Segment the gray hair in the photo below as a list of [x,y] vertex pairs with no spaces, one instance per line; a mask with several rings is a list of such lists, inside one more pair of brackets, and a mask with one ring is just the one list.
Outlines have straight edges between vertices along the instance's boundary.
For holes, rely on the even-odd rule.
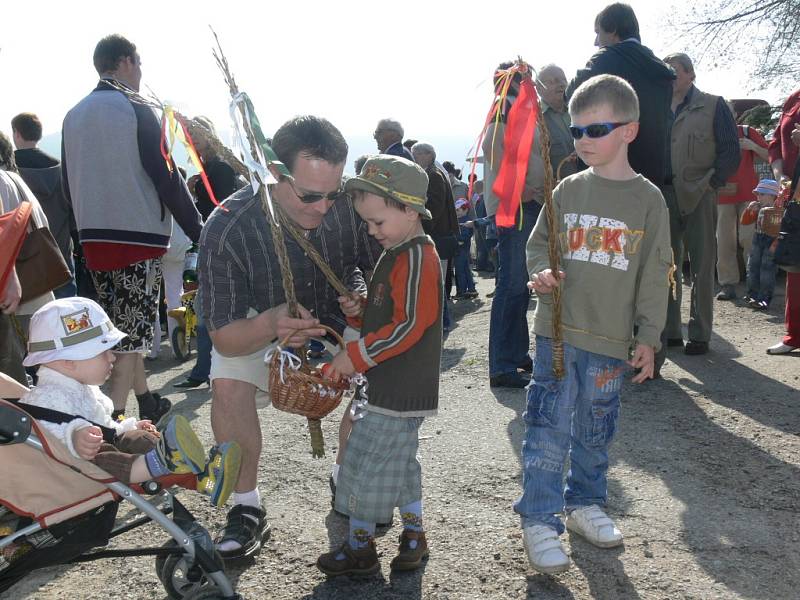
[[411,148],[411,153],[415,156],[420,153],[432,154],[435,160],[436,156],[436,152],[434,148],[430,143],[424,142],[416,142]]
[[538,73],[538,77],[541,77],[545,73],[551,71],[557,70],[561,72],[561,73],[565,73],[563,68],[554,63],[549,63],[539,68]]
[[692,61],[687,54],[678,52],[670,54],[663,59],[663,62],[670,64],[674,62],[679,64],[683,69],[685,71],[690,74],[694,74],[694,69]]
[[381,119],[378,123],[377,129],[384,129],[397,132],[401,138],[404,136],[404,130],[401,124],[396,120],[390,118]]

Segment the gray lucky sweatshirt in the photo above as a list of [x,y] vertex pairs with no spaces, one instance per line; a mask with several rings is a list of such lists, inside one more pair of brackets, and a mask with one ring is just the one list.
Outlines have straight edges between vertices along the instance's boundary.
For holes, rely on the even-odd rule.
[[[563,340],[580,349],[624,360],[628,359],[632,346],[642,343],[660,349],[660,337],[666,318],[670,270],[672,266],[668,213],[663,197],[658,188],[641,175],[623,181],[604,179],[588,169],[563,180],[554,191],[553,200],[561,253],[560,269],[567,275],[561,286]],[[547,219],[543,209],[527,245],[527,267],[530,275],[549,268]],[[541,294],[535,311],[533,330],[538,335],[552,337],[552,294]],[[636,339],[633,335],[634,325],[638,326]]]

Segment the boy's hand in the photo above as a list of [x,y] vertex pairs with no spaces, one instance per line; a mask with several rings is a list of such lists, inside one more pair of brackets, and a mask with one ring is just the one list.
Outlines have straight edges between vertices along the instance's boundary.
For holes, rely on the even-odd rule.
[[641,369],[638,375],[632,378],[632,383],[643,383],[645,380],[653,378],[654,370],[654,347],[640,344],[635,347],[633,358],[628,363],[631,367]]
[[343,314],[348,317],[358,317],[362,315],[363,311],[364,300],[362,296],[356,292],[352,292],[348,295],[338,297],[338,301]]
[[147,431],[151,433],[158,434],[158,431],[155,425],[153,425],[152,421],[148,419],[149,420],[141,420],[137,422],[136,427],[139,430]]
[[73,446],[78,455],[85,460],[92,460],[98,452],[103,441],[102,432],[100,428],[96,426],[90,426],[75,431],[72,436]]
[[340,351],[328,365],[328,367],[325,371],[325,378],[334,381],[338,381],[344,376],[351,376],[355,374],[355,368],[346,351]]
[[546,269],[537,274],[533,275],[532,280],[528,282],[528,287],[533,290],[538,294],[547,294],[552,293],[554,287],[559,286],[561,281],[565,279],[565,274],[563,271],[559,271],[559,277],[557,280],[551,269]]

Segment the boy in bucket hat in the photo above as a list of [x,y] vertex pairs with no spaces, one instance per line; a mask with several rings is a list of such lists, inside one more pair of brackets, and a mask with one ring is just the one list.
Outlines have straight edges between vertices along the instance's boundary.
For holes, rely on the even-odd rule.
[[111,350],[126,336],[111,323],[101,306],[81,296],[50,301],[37,311],[31,319],[26,366],[40,365],[38,385],[20,399],[23,404],[58,412],[39,419],[40,425],[64,444],[75,457],[91,461],[123,483],[138,483],[169,475],[181,475],[180,484],[210,496],[212,503],[220,507],[227,501],[238,476],[241,451],[237,443],[226,443],[211,449],[208,455],[187,420],[181,416],[172,417],[161,435],[150,420],[125,419],[118,422],[112,419],[113,403],[99,388],[111,374],[115,357]]
[[390,521],[395,506],[399,507],[403,524],[398,555],[391,561],[392,570],[412,570],[420,567],[428,551],[422,520],[421,466],[417,460],[419,427],[426,416],[436,415],[442,342],[442,286],[440,262],[432,240],[423,232],[422,219],[432,218],[425,205],[428,178],[417,164],[400,157],[380,155],[368,159],[359,175],[348,180],[344,189],[352,196],[355,209],[368,226],[369,233],[385,248],[373,272],[366,299],[355,295],[341,305],[350,325],[360,330],[360,339],[351,342],[331,361],[326,374],[332,379],[364,373],[368,385],[360,391],[361,400],[339,474],[335,503],[336,510],[350,516],[350,535],[341,547],[319,557],[317,567],[328,576],[376,573],[380,568],[374,540],[376,523]]

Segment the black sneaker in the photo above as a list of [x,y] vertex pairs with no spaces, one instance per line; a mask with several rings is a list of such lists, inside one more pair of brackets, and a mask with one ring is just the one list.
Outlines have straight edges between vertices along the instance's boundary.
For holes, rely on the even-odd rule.
[[690,340],[685,346],[684,351],[686,355],[699,355],[706,354],[709,350],[709,342],[694,341]]
[[142,411],[140,407],[139,416],[140,420],[150,420],[155,425],[171,410],[172,404],[170,400],[157,393],[150,393],[155,401],[154,407],[146,411]]
[[490,377],[490,387],[503,387],[521,389],[527,387],[531,380],[530,374],[526,376],[518,372],[512,373],[504,373]]

